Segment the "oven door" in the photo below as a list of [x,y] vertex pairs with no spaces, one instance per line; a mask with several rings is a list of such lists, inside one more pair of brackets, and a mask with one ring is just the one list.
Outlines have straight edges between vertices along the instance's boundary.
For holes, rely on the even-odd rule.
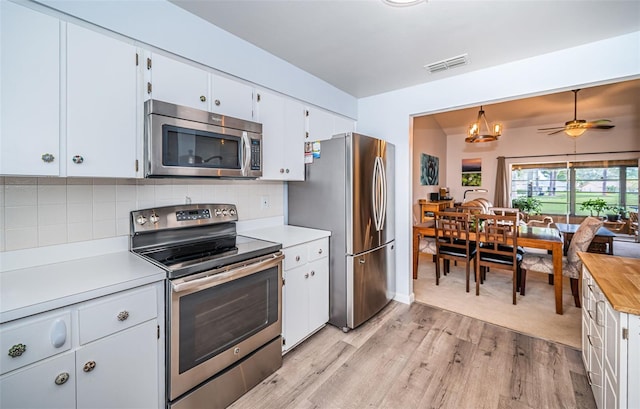
[[261,177],[261,135],[251,132],[155,114],[149,114],[145,125],[146,161],[145,176],[191,176],[249,178]]
[[173,400],[269,342],[281,334],[282,263],[283,255],[279,252],[274,255],[265,256],[221,269],[172,280],[168,289],[170,293],[169,332],[169,399]]

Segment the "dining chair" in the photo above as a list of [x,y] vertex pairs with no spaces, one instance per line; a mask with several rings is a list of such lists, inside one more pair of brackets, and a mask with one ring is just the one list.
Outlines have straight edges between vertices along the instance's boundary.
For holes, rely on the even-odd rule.
[[[580,225],[574,234],[569,245],[566,256],[563,256],[562,274],[569,277],[571,286],[572,293],[576,307],[580,308],[581,306],[578,287],[582,269],[582,263],[578,256],[577,252],[586,252],[591,242],[600,228],[605,223],[600,218],[588,216]],[[538,252],[534,253],[530,252],[525,252],[521,265],[521,283],[520,287],[521,295],[525,294],[527,271],[534,271],[549,274],[553,277],[553,264],[552,255]],[[552,284],[552,279],[548,281]]]
[[466,292],[470,291],[469,279],[470,277],[470,267],[471,263],[474,259],[476,248],[475,243],[469,240],[470,224],[470,214],[465,212],[450,211],[452,212],[436,212],[435,217],[436,247],[436,285],[439,285],[440,273],[440,261],[442,258],[444,275],[450,272],[450,262],[464,262],[466,266]]
[[638,212],[634,212],[630,211],[629,214],[629,226],[630,234],[634,236],[634,241],[637,242],[639,241],[639,235],[638,224],[639,226],[638,217]]
[[479,285],[484,281],[487,269],[492,268],[511,270],[513,282],[512,299],[513,304],[516,305],[516,294],[519,288],[520,269],[520,265],[523,255],[518,251],[517,240],[517,233],[519,218],[517,213],[508,215],[482,214],[475,216],[477,221],[475,226],[477,249],[475,264],[476,274],[476,291],[479,295]]

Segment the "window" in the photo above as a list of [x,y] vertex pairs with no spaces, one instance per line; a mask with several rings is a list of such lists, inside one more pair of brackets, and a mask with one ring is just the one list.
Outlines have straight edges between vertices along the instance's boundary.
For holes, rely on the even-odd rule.
[[512,164],[511,179],[511,197],[535,197],[542,203],[542,214],[559,215],[570,215],[585,216],[590,214],[588,210],[580,210],[580,204],[589,199],[598,198],[604,199],[609,206],[616,206],[624,208],[628,211],[638,209],[638,164],[636,160],[617,160],[613,161],[597,161],[526,164]]

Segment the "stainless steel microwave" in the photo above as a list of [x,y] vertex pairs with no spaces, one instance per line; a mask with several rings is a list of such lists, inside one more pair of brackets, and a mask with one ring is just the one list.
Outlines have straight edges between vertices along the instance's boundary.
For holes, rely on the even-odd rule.
[[257,178],[262,176],[262,124],[156,100],[147,100],[145,104],[144,144],[145,154],[145,177],[208,177]]

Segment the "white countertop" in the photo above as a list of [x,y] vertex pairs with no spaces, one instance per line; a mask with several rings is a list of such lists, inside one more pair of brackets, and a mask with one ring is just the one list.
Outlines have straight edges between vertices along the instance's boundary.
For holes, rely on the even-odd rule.
[[246,231],[241,232],[242,235],[259,239],[275,242],[279,242],[285,248],[312,241],[331,236],[331,231],[306,228],[288,225],[281,225],[272,227]]
[[0,276],[0,323],[6,322],[106,295],[166,279],[166,272],[160,268],[127,251],[120,251],[112,253],[2,272]]

